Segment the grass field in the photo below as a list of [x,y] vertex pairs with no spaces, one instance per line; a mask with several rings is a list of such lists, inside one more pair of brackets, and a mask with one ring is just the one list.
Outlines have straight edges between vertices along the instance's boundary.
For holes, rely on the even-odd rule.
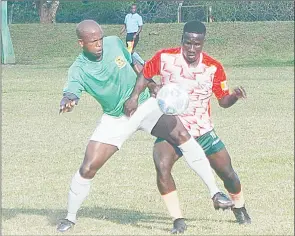
[[[230,211],[220,212],[214,210],[206,188],[182,160],[176,163],[173,172],[177,185],[183,210],[188,226],[187,235],[294,235],[294,172],[294,162],[293,158],[294,138],[293,106],[294,94],[294,22],[259,22],[257,23],[212,23],[208,25],[208,32],[205,50],[224,64],[231,87],[242,84],[248,92],[248,100],[239,102],[230,109],[220,109],[213,100],[213,117],[217,132],[227,146],[243,185],[248,209],[253,221],[252,226],[239,226],[234,221],[234,217]],[[11,31],[18,65],[3,67],[2,114],[2,235],[53,235],[58,234],[55,227],[57,220],[65,216],[68,190],[70,179],[81,163],[88,138],[91,134],[101,113],[101,109],[90,96],[84,94],[79,104],[72,113],[58,116],[58,107],[68,68],[79,52],[74,32],[75,25],[71,24],[45,25],[11,25]],[[145,133],[139,132],[126,142],[122,149],[99,172],[93,182],[91,193],[79,213],[78,223],[73,230],[65,235],[168,235],[171,227],[171,221],[156,187],[155,174],[151,153],[154,139]],[[179,45],[182,25],[174,24],[160,24],[156,25],[145,25],[137,51],[147,60],[158,48]],[[104,26],[107,35],[119,33],[120,26]],[[222,182],[218,178],[218,183],[222,188]],[[160,35],[148,35],[152,32]]]

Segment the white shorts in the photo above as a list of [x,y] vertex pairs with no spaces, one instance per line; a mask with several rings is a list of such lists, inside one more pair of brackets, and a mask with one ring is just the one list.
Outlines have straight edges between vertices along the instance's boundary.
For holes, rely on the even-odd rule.
[[160,118],[163,114],[159,107],[155,98],[151,97],[143,103],[139,105],[137,109],[134,114],[130,118],[124,115],[120,117],[116,117],[105,114],[103,114],[90,140],[97,141],[103,143],[109,144],[117,146],[119,150],[122,145],[132,134],[138,130],[143,130],[150,133]]

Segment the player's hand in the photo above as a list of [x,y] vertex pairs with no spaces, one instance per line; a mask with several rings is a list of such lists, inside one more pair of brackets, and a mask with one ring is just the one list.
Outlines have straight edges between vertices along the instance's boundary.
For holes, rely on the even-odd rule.
[[136,39],[137,35],[138,34],[134,34],[133,37],[134,41]]
[[76,101],[70,100],[69,98],[65,97],[63,97],[60,103],[59,115],[60,113],[71,112],[76,104],[77,104]]
[[138,100],[135,98],[131,98],[133,97],[129,98],[128,101],[127,99],[124,105],[124,112],[126,116],[130,117],[136,110],[138,106]]
[[244,88],[241,86],[234,88],[233,92],[238,99],[243,98],[243,99],[247,98],[246,92]]
[[152,82],[148,84],[148,86],[151,96],[156,98],[157,94],[161,88],[163,86],[159,85],[156,85],[158,84]]

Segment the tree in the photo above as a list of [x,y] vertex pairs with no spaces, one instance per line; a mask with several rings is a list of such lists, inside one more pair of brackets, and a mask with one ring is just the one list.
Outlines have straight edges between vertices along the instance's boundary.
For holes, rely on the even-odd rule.
[[56,13],[58,9],[59,5],[59,1],[55,0],[37,0],[36,2],[35,0],[36,7],[38,10],[40,21],[40,23],[55,23],[56,17]]

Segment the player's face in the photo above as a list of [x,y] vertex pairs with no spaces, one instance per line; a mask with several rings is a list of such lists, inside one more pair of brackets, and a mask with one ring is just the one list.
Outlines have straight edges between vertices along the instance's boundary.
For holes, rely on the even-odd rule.
[[90,33],[85,33],[85,34],[82,39],[79,40],[79,43],[81,47],[82,47],[84,52],[97,60],[99,60],[102,58],[103,48],[103,33],[99,30],[94,30]]
[[136,13],[137,8],[136,10],[137,7],[135,6],[131,6],[131,13],[134,13],[132,14]]
[[199,58],[200,54],[202,51],[204,43],[205,35],[203,34],[189,33],[185,33],[183,34],[182,45],[182,52],[184,57],[188,63],[192,63],[196,62]]

